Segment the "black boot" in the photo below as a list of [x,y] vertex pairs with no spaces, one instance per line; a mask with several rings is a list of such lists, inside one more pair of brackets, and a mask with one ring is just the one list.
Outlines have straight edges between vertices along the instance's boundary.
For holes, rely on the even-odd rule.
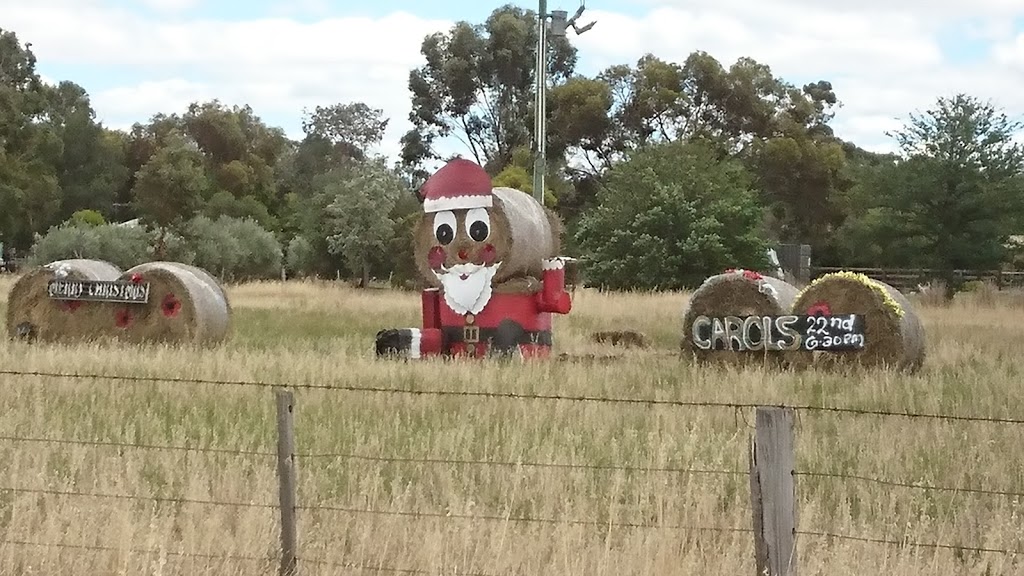
[[385,329],[378,332],[376,336],[376,352],[377,356],[408,356],[412,345],[412,329]]

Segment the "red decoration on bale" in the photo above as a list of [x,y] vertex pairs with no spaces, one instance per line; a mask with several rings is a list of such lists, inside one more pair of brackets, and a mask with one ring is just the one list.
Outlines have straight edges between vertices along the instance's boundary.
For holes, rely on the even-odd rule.
[[83,303],[82,301],[74,300],[68,301],[60,301],[59,306],[62,310],[73,313],[81,307]]
[[126,328],[130,326],[134,319],[131,311],[127,308],[119,308],[115,314],[115,326],[119,328]]
[[829,316],[831,315],[831,308],[828,302],[824,301],[817,301],[807,309],[807,315],[812,316],[820,315]]
[[182,307],[181,301],[172,293],[168,293],[161,302],[161,311],[165,317],[174,317],[179,313]]
[[723,274],[741,273],[743,277],[749,280],[754,281],[762,280],[763,276],[759,273],[755,271],[742,269],[729,268],[724,271]]
[[140,284],[143,282],[143,278],[141,274],[135,273],[133,273],[130,278],[131,283]]

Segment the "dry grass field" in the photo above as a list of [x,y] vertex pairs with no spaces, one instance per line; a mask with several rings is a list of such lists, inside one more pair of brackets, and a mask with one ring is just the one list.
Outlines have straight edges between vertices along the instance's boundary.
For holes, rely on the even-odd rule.
[[[295,392],[301,574],[454,574],[592,576],[753,574],[752,534],[718,529],[751,528],[746,446],[753,421],[753,410],[632,404],[392,394],[298,388]],[[577,360],[530,363],[380,362],[371,355],[373,334],[382,327],[416,326],[419,316],[417,295],[308,283],[262,283],[230,288],[236,323],[231,341],[212,349],[126,346],[108,343],[74,346],[31,346],[0,340],[0,370],[438,390],[456,390],[828,406],[1024,418],[1024,297],[1010,294],[971,296],[944,307],[921,304],[929,339],[927,366],[917,375],[781,373],[695,368],[675,357],[685,294],[577,294],[573,314],[556,319],[556,347]],[[278,540],[276,458],[275,413],[273,389],[224,385],[0,375],[0,575],[109,574],[196,575],[277,574]],[[851,475],[938,486],[1024,492],[1024,425],[799,412],[797,426],[797,466],[800,472]],[[905,488],[851,478],[798,476],[799,529],[894,541],[1024,551],[1024,506],[1019,496]],[[1024,556],[876,543],[801,534],[798,538],[800,575],[1003,575],[1024,573]],[[622,350],[590,343],[591,331],[618,328],[641,329],[654,343],[650,350]],[[242,454],[160,450],[144,446],[182,446],[257,452]],[[35,442],[26,439],[54,439],[141,445],[134,447]],[[0,276],[0,315],[13,279]],[[651,467],[735,473],[629,470]],[[540,463],[572,464],[597,468],[530,466]]]

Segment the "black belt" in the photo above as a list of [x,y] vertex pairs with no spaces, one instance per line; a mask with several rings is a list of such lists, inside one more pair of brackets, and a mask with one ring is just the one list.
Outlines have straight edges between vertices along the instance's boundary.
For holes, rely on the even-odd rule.
[[446,343],[453,343],[476,344],[482,342],[489,342],[495,347],[499,348],[525,344],[536,344],[550,347],[553,343],[551,330],[528,331],[513,323],[509,323],[497,328],[484,328],[472,325],[461,327],[442,327],[442,333]]

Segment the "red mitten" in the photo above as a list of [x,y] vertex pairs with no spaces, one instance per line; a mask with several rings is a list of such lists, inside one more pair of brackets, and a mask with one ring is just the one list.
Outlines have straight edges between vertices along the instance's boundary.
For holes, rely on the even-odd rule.
[[571,310],[571,297],[565,290],[565,258],[553,258],[543,260],[543,268],[542,289],[538,294],[538,307],[543,312],[566,314]]

